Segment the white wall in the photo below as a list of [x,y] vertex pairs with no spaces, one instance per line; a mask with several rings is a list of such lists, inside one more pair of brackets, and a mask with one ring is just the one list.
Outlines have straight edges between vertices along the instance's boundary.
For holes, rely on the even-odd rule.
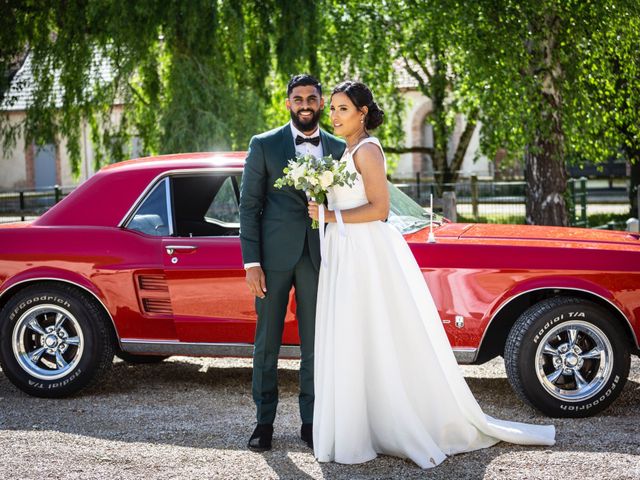
[[[60,163],[60,179],[59,184],[63,186],[72,186],[82,182],[95,173],[94,165],[95,151],[92,143],[90,127],[87,122],[83,122],[80,131],[80,169],[79,176],[75,177],[72,173],[67,141],[59,138],[56,143],[56,155]],[[27,161],[28,152],[25,146],[24,138],[19,136],[15,146],[5,158],[4,152],[0,152],[0,190],[11,191],[19,189],[30,188]],[[23,120],[26,115],[24,111],[8,112],[10,121],[14,125]],[[115,106],[111,115],[111,120],[116,126],[121,117],[122,106]]]
[[[432,108],[432,103],[429,98],[414,90],[408,90],[402,93],[407,103],[407,112],[404,119],[403,126],[405,134],[405,144],[407,147],[420,146],[421,136],[422,120]],[[416,154],[410,153],[401,154],[396,169],[393,176],[399,178],[409,178],[414,176],[416,171],[414,165],[418,157]]]
[[[0,145],[0,190],[12,190],[26,187],[27,183],[27,173],[26,168],[24,139],[19,137],[14,148],[9,152],[5,152]],[[24,113],[18,112],[9,112],[9,120],[10,124],[15,125],[24,118]]]
[[[431,100],[416,90],[406,90],[402,93],[407,103],[407,112],[403,124],[403,128],[405,132],[405,146],[409,147],[418,146],[424,146],[423,133],[425,116],[432,110]],[[461,167],[461,176],[468,177],[473,174],[480,176],[493,176],[493,169],[491,163],[487,157],[480,154],[479,143],[481,125],[478,124],[471,139]],[[418,170],[419,172],[422,154],[416,153],[406,153],[401,155],[392,177],[406,179],[413,178]],[[452,158],[466,124],[464,116],[458,114],[451,140],[449,144],[448,159]]]

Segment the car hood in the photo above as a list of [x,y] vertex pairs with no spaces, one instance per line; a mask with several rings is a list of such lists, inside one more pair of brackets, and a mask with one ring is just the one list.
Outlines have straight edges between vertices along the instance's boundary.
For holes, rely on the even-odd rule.
[[474,238],[483,239],[507,240],[515,242],[525,241],[538,242],[546,242],[570,244],[582,243],[599,244],[620,244],[640,247],[640,234],[631,232],[562,227],[518,225],[473,224],[469,224],[460,231],[459,239],[470,239]]

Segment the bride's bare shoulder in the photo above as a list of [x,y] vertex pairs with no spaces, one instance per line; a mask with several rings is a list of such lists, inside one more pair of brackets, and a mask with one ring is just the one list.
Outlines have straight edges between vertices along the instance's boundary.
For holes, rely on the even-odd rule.
[[377,164],[384,165],[385,159],[381,147],[376,143],[372,142],[368,142],[361,145],[356,151],[353,156],[353,158],[359,171],[364,164]]

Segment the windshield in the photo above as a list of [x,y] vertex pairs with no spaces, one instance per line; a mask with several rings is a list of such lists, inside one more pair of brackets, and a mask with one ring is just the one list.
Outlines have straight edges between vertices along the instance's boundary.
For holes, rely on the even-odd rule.
[[[412,233],[428,226],[430,219],[429,208],[423,208],[407,195],[395,186],[389,182],[388,184],[390,196],[390,213],[387,221],[404,234]],[[443,221],[443,216],[434,213],[433,218],[434,225],[440,225]]]

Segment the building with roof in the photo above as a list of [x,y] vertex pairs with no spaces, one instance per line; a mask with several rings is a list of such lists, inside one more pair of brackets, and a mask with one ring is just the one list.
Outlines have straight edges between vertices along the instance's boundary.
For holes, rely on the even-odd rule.
[[[94,165],[95,152],[92,144],[88,122],[83,121],[81,127],[81,156],[79,177],[75,178],[71,171],[68,149],[64,138],[51,139],[45,144],[25,144],[24,138],[19,138],[10,152],[0,152],[0,190],[11,190],[49,188],[55,185],[71,186],[87,179],[95,172]],[[433,147],[432,127],[425,121],[432,107],[430,99],[418,91],[416,81],[398,66],[398,87],[408,103],[404,123],[405,140],[404,145],[410,147]],[[32,57],[28,56],[14,77],[11,86],[0,105],[0,111],[6,114],[10,123],[16,125],[25,120],[29,105],[33,98]],[[419,172],[424,178],[433,175],[429,154],[413,152],[401,154],[393,176],[399,179],[412,179]],[[467,177],[473,174],[480,176],[493,176],[492,163],[485,157],[479,154],[479,125],[472,138],[461,168],[461,177]],[[101,82],[109,82],[114,78],[107,59],[97,59],[90,75]],[[456,119],[456,126],[450,142],[449,155],[451,159],[465,126],[464,116],[460,115]],[[62,89],[56,75],[53,88],[56,105],[61,107]],[[112,122],[117,122],[124,105],[115,103],[112,109]],[[140,155],[140,141],[134,137],[131,144],[132,158]]]
[[[8,152],[0,151],[0,191],[27,189],[49,188],[55,185],[72,186],[87,179],[95,172],[94,163],[95,154],[90,135],[90,127],[87,121],[81,123],[81,151],[80,174],[78,179],[72,174],[66,140],[62,138],[51,139],[43,144],[26,144],[24,137],[19,136],[14,147]],[[33,102],[34,90],[32,56],[27,54],[22,65],[13,78],[11,84],[0,105],[0,110],[6,117],[10,125],[17,125],[25,120],[29,106]],[[91,69],[90,76],[99,82],[110,82],[113,78],[112,71],[106,59],[98,58]],[[59,81],[59,74],[54,72],[52,91],[56,107],[61,107],[63,91]],[[123,105],[116,102],[112,107],[112,121],[117,122],[121,114]]]
[[[405,134],[404,144],[408,147],[433,147],[433,133],[432,126],[427,122],[427,118],[433,107],[430,99],[420,92],[417,87],[417,81],[398,63],[396,71],[398,79],[398,87],[402,93],[407,103],[407,107],[403,127]],[[468,177],[475,175],[482,177],[494,177],[493,164],[487,157],[481,154],[479,145],[481,125],[479,122],[472,136],[460,170],[460,177]],[[402,179],[415,178],[416,172],[427,177],[433,176],[433,168],[429,154],[413,152],[401,154],[393,177]],[[452,159],[466,125],[465,116],[460,114],[456,116],[453,134],[449,141],[448,160]]]

